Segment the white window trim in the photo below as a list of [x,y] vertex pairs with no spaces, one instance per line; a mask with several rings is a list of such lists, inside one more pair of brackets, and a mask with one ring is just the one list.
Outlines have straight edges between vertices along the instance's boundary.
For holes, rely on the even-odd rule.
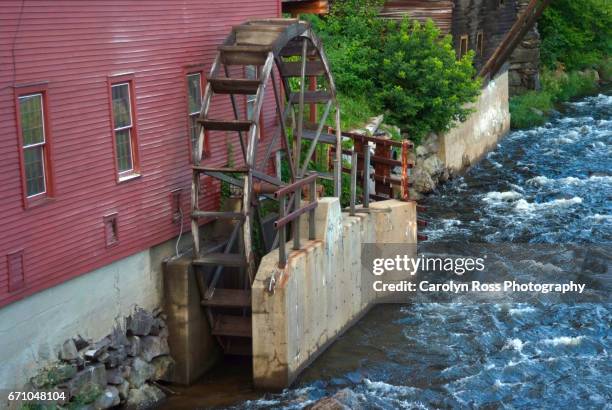
[[[128,94],[128,100],[129,118],[130,124],[126,126],[115,128],[114,110],[112,113],[113,117],[113,130],[115,141],[112,142],[116,145],[117,131],[128,130],[129,136],[130,158],[131,168],[123,171],[118,171],[118,180],[121,182],[140,176],[140,174],[135,172],[134,163],[134,148],[132,130],[133,126],[132,105],[131,85],[130,82],[123,82],[111,85],[111,103],[112,101],[112,88],[126,85]],[[115,160],[118,166],[118,158],[115,158]]]
[[[198,86],[200,93],[200,100],[204,99],[203,98],[202,89],[202,78],[201,73],[197,72],[199,73],[195,73],[187,74],[188,83],[190,77],[197,76],[198,80]],[[192,112],[188,112],[190,117],[197,114],[199,115],[200,114],[200,110]]]
[[[47,193],[47,185],[46,162],[46,139],[45,116],[46,114],[44,110],[44,97],[42,93],[33,93],[19,96],[18,99],[20,102],[24,98],[35,96],[40,97],[40,101],[42,125],[42,134],[43,140],[38,143],[26,145],[22,145],[22,152],[21,154],[24,159],[24,181],[26,184],[26,198],[29,199],[48,194]],[[38,146],[42,146],[42,165],[43,187],[43,191],[32,195],[27,195],[27,178],[25,174],[25,156],[23,151],[29,148],[37,147]],[[21,138],[23,141],[23,123],[21,126]],[[21,117],[21,110],[20,115]]]

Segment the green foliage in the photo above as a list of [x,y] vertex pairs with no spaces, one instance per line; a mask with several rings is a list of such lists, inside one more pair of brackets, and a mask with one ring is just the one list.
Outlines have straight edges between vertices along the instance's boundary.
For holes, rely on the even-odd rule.
[[388,110],[388,118],[393,123],[408,131],[412,138],[418,139],[431,131],[447,131],[455,121],[463,121],[471,111],[465,108],[465,103],[474,101],[480,90],[480,81],[472,79],[475,73],[472,63],[473,51],[457,61],[450,36],[440,37],[440,31],[430,19],[424,24],[405,20],[400,23],[390,22],[388,27],[382,54],[382,63],[380,67],[379,81],[381,89],[377,94],[380,104]]
[[[331,67],[338,92],[342,113],[342,124],[345,129],[361,126],[370,117],[384,111],[388,121],[409,132],[412,139],[417,140],[431,131],[439,132],[449,129],[455,121],[463,120],[469,112],[463,105],[475,99],[480,89],[478,80],[473,80],[472,52],[457,61],[450,37],[442,37],[438,28],[430,21],[425,24],[411,23],[407,20],[400,23],[388,22],[377,17],[382,0],[338,0],[333,2],[331,13],[325,19],[314,16],[306,16],[322,39]],[[331,115],[328,124],[334,119]]]
[[91,383],[86,383],[80,390],[72,399],[66,407],[70,409],[80,409],[93,402],[104,392],[97,384]]
[[[339,94],[338,98],[341,109],[341,126],[344,131],[361,127],[368,119],[381,113],[372,106],[372,102],[363,94],[359,95],[349,96],[345,94]],[[328,123],[332,124],[335,114],[335,109],[328,118]]]
[[608,56],[599,63],[598,63],[597,67],[597,71],[598,71],[602,81],[608,82],[612,81],[612,56]]
[[596,93],[598,85],[595,76],[588,71],[582,72],[573,71],[568,74],[560,70],[552,71],[544,69],[541,74],[542,90],[538,91],[530,91],[520,95],[510,98],[511,127],[516,129],[532,127],[544,124],[547,120],[547,116],[556,104],[568,101],[572,99]]
[[516,129],[527,128],[544,124],[547,118],[545,115],[549,113],[554,104],[550,93],[546,92],[538,92],[530,91],[514,97],[510,99],[509,106],[511,114],[511,127]]
[[541,57],[544,64],[553,69],[558,62],[563,64],[567,70],[574,70],[594,66],[612,53],[612,2],[608,0],[554,0],[546,9],[538,25],[542,40]]
[[355,96],[370,92],[375,85],[375,78],[372,74],[376,72],[380,53],[380,46],[383,30],[383,23],[377,16],[377,11],[384,1],[380,0],[341,0],[333,2],[329,16],[324,20],[313,17],[309,17],[314,29],[321,36],[337,87],[340,92],[349,96]]

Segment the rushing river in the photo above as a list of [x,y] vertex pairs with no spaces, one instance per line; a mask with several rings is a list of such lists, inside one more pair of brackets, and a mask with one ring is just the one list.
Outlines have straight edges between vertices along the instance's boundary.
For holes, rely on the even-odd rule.
[[[612,342],[611,337],[612,303],[556,304],[534,303],[477,304],[463,303],[423,303],[406,305],[382,305],[375,308],[316,361],[300,378],[294,388],[241,403],[239,408],[300,408],[326,396],[337,394],[347,403],[364,408],[595,408],[612,408]],[[511,133],[478,165],[463,177],[454,180],[424,201],[430,223],[426,233],[432,241],[456,240],[477,243],[583,243],[606,244],[612,241],[612,97],[601,95],[569,104],[545,126]]]

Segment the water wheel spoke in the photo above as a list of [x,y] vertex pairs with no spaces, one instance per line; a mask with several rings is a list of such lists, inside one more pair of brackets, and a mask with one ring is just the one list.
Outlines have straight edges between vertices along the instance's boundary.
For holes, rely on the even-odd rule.
[[[194,243],[193,264],[204,307],[210,322],[213,333],[227,354],[250,354],[252,350],[248,340],[251,336],[251,287],[256,271],[258,258],[253,249],[256,237],[263,246],[263,251],[268,252],[279,245],[279,230],[272,236],[265,233],[263,228],[276,218],[273,213],[264,220],[262,198],[276,199],[271,194],[286,184],[277,170],[272,175],[269,161],[273,153],[285,149],[291,182],[304,176],[318,144],[336,144],[337,152],[341,151],[337,138],[323,131],[335,100],[335,91],[328,64],[319,42],[305,22],[288,19],[258,19],[235,27],[220,47],[208,77],[198,120],[199,130],[193,161],[191,226]],[[238,166],[221,165],[217,162],[207,165],[201,163],[204,144],[208,131],[237,133],[243,160]],[[199,209],[202,186],[200,180],[200,175],[207,175],[241,190],[242,209],[212,210]],[[213,220],[233,225],[228,239],[212,251],[202,252],[199,222]],[[261,115],[266,102],[265,93],[271,81],[279,126],[271,138],[260,141],[262,130]],[[230,100],[233,118],[210,118],[212,102],[228,95]],[[311,125],[304,119],[306,104],[325,104],[324,113],[319,120]],[[248,66],[257,66],[257,78],[231,77],[231,66],[244,69]],[[241,115],[237,97],[254,96],[250,119]],[[284,201],[288,210],[299,207],[301,194],[298,190]],[[320,76],[328,81],[319,82],[320,89],[306,90],[306,81],[316,85]],[[289,78],[299,78],[300,86],[298,91],[291,90]],[[238,272],[238,284],[223,272]],[[301,56],[301,61],[284,61],[285,56]],[[294,238],[299,237],[299,223],[293,223]],[[301,146],[303,139],[309,141],[304,157]],[[267,144],[259,156],[258,143]],[[285,100],[281,101],[280,83],[284,89]],[[280,75],[277,79],[274,72],[275,64]],[[291,130],[287,121],[291,115]],[[337,121],[339,113],[336,105]]]

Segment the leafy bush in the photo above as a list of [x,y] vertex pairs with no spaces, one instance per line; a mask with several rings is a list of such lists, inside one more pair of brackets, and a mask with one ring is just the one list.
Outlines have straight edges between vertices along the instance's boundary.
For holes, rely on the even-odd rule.
[[594,66],[612,53],[612,2],[608,0],[555,0],[547,7],[538,25],[542,37],[541,56],[543,63],[549,67],[554,68],[558,61],[569,70],[581,69]]
[[341,0],[333,2],[329,15],[324,19],[314,16],[307,16],[306,19],[310,21],[314,29],[321,38],[325,46],[325,51],[329,60],[336,85],[341,93],[352,96],[362,95],[371,91],[375,85],[375,78],[371,73],[375,73],[379,58],[381,37],[383,33],[383,22],[377,16],[377,11],[384,1],[380,0]]
[[419,138],[431,131],[447,131],[455,121],[464,121],[470,110],[464,107],[466,103],[474,101],[480,90],[480,81],[473,79],[475,72],[472,62],[473,50],[458,61],[449,36],[440,37],[440,31],[430,19],[424,24],[405,20],[400,23],[390,22],[388,27],[382,54],[379,77],[380,89],[377,93],[377,97],[384,108],[388,110],[388,119],[408,132],[412,136]]
[[438,28],[430,21],[425,24],[411,23],[406,20],[400,23],[384,21],[377,16],[383,0],[335,0],[330,15],[324,18],[305,16],[323,41],[340,98],[343,127],[347,123],[352,127],[360,125],[375,113],[386,112],[386,119],[409,133],[416,140],[431,131],[444,131],[451,127],[454,121],[463,120],[469,111],[463,107],[479,94],[479,82],[473,79],[472,53],[457,61],[450,37],[442,37]]

